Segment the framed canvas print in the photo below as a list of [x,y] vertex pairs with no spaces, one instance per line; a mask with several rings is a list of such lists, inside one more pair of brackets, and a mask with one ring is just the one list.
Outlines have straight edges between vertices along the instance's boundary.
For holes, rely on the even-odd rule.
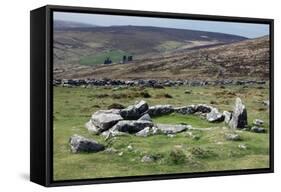
[[269,19],[218,16],[124,10],[57,6],[49,5],[31,11],[31,114],[30,175],[31,181],[46,186],[52,186],[167,179],[261,173],[273,173],[273,20]]

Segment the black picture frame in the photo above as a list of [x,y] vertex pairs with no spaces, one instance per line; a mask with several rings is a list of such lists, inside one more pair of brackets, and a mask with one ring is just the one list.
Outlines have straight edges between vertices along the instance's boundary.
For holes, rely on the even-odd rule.
[[[274,167],[274,97],[274,19],[272,19],[237,17],[206,15],[187,14],[179,13],[157,12],[127,10],[95,8],[48,5],[34,10],[30,11],[30,43],[31,47],[30,52],[30,96],[30,159],[30,180],[38,184],[49,187],[54,186],[59,186],[103,183],[124,182],[186,178],[235,175],[239,175],[263,173],[274,173]],[[227,21],[247,23],[270,24],[270,127],[269,131],[270,137],[270,167],[262,169],[236,170],[228,171],[214,171],[198,173],[187,173],[160,175],[138,176],[92,179],[53,181],[53,136],[52,123],[53,101],[52,94],[53,96],[52,82],[53,76],[52,72],[53,66],[53,57],[52,52],[53,38],[52,34],[53,28],[53,11],[88,13],[94,13],[116,15],[137,16],[186,19],[216,21]]]

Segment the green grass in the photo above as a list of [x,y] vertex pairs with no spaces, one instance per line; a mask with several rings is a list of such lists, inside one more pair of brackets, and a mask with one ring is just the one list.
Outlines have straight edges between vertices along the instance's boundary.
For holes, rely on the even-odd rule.
[[98,53],[94,55],[86,56],[82,57],[80,60],[80,64],[85,65],[90,65],[103,64],[105,59],[108,57],[112,60],[113,63],[120,63],[118,62],[122,61],[124,55],[126,55],[127,56],[132,54],[125,52],[121,50],[110,50],[110,51]]
[[216,127],[220,125],[223,125],[223,123],[211,123],[198,116],[194,115],[184,115],[172,113],[168,115],[156,117],[154,118],[154,122],[158,123],[169,124],[188,124],[193,126],[191,127],[203,128],[212,127]]
[[[261,101],[268,99],[268,89],[266,85],[264,89],[259,89],[255,87],[243,88],[240,86],[226,87],[224,90],[218,87],[195,87],[191,88],[182,86],[173,88],[157,89],[148,88],[144,90],[137,88],[127,88],[116,90],[109,88],[96,87],[87,89],[83,88],[72,88],[54,87],[54,180],[60,180],[126,176],[160,174],[178,173],[187,172],[202,172],[206,171],[261,168],[269,167],[269,134],[260,134],[244,131],[236,132],[241,135],[242,141],[226,141],[224,137],[225,133],[232,132],[224,123],[209,123],[197,116],[189,115],[170,114],[170,115],[153,118],[153,121],[157,123],[168,123],[173,124],[186,123],[198,128],[206,128],[213,127],[212,129],[200,130],[194,130],[181,133],[172,138],[162,135],[151,136],[146,138],[142,138],[131,135],[117,137],[109,142],[104,140],[102,136],[93,135],[88,132],[84,125],[89,119],[92,113],[100,109],[105,109],[113,103],[119,103],[126,106],[133,103],[137,100],[145,99],[150,105],[161,104],[170,104],[176,106],[180,106],[199,103],[211,104],[215,102],[214,106],[219,108],[219,110],[231,110],[236,97],[241,97],[247,108],[249,121],[250,124],[256,117],[265,121],[265,126],[268,130],[269,124],[269,114],[268,109],[261,104]],[[109,153],[103,152],[95,153],[71,154],[68,143],[69,137],[74,134],[78,134],[88,138],[92,138],[107,146],[117,149],[118,153]],[[151,163],[142,163],[141,158],[145,155],[152,155],[158,157],[156,161]],[[152,96],[149,98],[142,98],[141,92],[147,92]],[[170,94],[173,98],[158,97],[166,93]],[[248,149],[239,149],[238,144],[245,144]],[[186,89],[192,90],[192,94],[183,94]],[[127,148],[128,144],[132,146],[133,150]],[[122,156],[117,155],[119,152],[123,152]],[[180,159],[175,161],[175,157]]]

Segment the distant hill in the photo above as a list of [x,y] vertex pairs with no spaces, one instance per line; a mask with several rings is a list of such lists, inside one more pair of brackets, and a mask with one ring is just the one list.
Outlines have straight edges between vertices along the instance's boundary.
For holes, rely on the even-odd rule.
[[264,37],[248,40],[241,41],[224,45],[217,46],[186,51],[172,52],[168,53],[163,56],[157,56],[149,58],[142,58],[126,64],[98,65],[94,67],[74,65],[65,66],[65,68],[57,68],[54,72],[55,78],[78,78],[82,79],[89,78],[103,79],[101,78],[122,79],[158,79],[162,80],[167,79],[211,80],[222,79],[247,79],[268,80],[269,76],[269,36],[264,36]]
[[54,20],[53,26],[54,24],[54,30],[63,30],[77,28],[86,28],[95,27],[95,25],[88,24],[84,23],[71,21],[59,20]]
[[88,24],[60,21],[55,21],[54,38],[54,62],[55,66],[64,65],[69,65],[73,64],[78,65],[94,65],[103,63],[106,57],[111,57],[114,63],[118,63],[124,55],[132,55],[135,59],[148,58],[167,54],[167,53],[193,50],[241,41],[248,39],[240,36],[219,33],[180,29],[142,26],[115,26],[107,27],[87,26]]

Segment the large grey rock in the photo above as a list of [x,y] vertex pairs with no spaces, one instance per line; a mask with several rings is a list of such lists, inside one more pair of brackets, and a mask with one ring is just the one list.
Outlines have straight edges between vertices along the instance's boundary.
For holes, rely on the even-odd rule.
[[166,134],[174,134],[185,131],[191,128],[191,125],[179,125],[163,124],[157,124],[156,126],[159,130],[161,133]]
[[224,116],[223,114],[219,112],[217,108],[213,108],[210,113],[209,112],[206,116],[207,121],[212,122],[220,122],[224,121]]
[[190,106],[178,107],[173,110],[177,113],[184,114],[184,115],[188,114],[192,114],[196,112],[196,110],[195,105],[188,105]]
[[151,116],[157,116],[169,114],[173,112],[174,112],[174,108],[170,105],[157,105],[149,107],[148,111],[147,113]]
[[[117,123],[119,121],[124,119],[118,114],[119,110],[101,110],[96,112],[92,115],[90,122],[96,127],[97,131],[97,132],[101,132],[107,130]],[[88,124],[87,127],[90,127]]]
[[149,114],[145,113],[147,114],[145,114],[138,119],[138,120],[143,121],[143,120],[146,121],[152,121],[152,120]]
[[120,114],[124,119],[129,120],[136,120],[140,118],[148,109],[149,108],[147,103],[146,102],[142,100],[143,101],[138,102],[134,105],[129,106],[126,108],[121,110],[120,113]]
[[224,118],[224,122],[228,124],[231,119],[232,115],[232,113],[227,111],[223,111]]
[[153,123],[151,121],[135,120],[123,120],[121,121],[120,121],[115,125],[112,127],[111,131],[115,132],[116,131],[124,132],[132,134],[136,133],[147,127],[153,127]]
[[81,136],[74,134],[76,135],[71,136],[69,140],[69,145],[70,143],[71,150],[73,153],[84,152],[98,152],[103,150],[106,148],[103,145],[98,143],[94,140],[85,138]]
[[247,125],[247,111],[245,106],[242,102],[240,98],[236,98],[235,106],[234,107],[231,120],[229,121],[229,125],[230,127],[235,129],[237,128],[241,129],[246,127]]
[[251,129],[252,132],[259,133],[265,133],[266,132],[265,128],[261,127],[253,126]]

